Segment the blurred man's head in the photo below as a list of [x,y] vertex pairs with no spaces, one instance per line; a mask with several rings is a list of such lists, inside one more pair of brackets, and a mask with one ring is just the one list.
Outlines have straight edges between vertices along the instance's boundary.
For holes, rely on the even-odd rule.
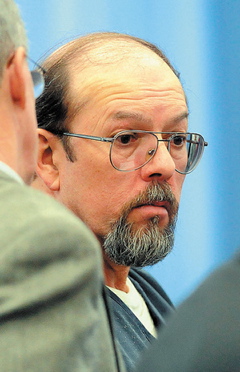
[[22,20],[17,6],[14,1],[10,0],[0,0],[0,51],[1,49],[0,58],[0,75],[2,79],[3,71],[9,59],[9,58],[18,47],[22,47],[27,51],[27,38],[24,25]]
[[9,166],[19,174],[26,183],[30,183],[36,166],[36,155],[37,147],[35,103],[32,78],[28,68],[27,57],[27,42],[25,29],[16,4],[11,0],[0,0],[0,123],[1,130],[0,133],[0,160]]

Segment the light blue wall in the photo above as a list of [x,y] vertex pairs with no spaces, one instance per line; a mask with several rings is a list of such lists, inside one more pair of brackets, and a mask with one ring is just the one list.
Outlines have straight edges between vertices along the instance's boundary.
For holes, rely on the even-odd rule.
[[50,50],[76,36],[95,31],[115,31],[127,33],[146,39],[160,46],[174,65],[181,73],[181,78],[188,97],[190,109],[190,130],[200,132],[209,143],[199,167],[186,178],[180,210],[174,251],[161,263],[148,270],[159,280],[175,303],[179,303],[213,268],[232,255],[238,246],[240,239],[239,223],[240,203],[238,192],[240,182],[239,171],[239,157],[240,83],[240,28],[239,23],[240,1],[186,0],[29,0],[17,0],[27,27],[30,41],[30,56],[37,60]]

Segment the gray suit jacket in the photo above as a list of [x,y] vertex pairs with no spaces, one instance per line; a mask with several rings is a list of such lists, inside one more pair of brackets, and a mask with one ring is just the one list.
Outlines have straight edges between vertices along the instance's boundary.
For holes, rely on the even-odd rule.
[[21,185],[0,171],[0,335],[0,372],[65,372],[70,371],[93,372],[113,372],[117,370],[114,346],[112,340],[104,301],[102,296],[103,282],[101,266],[101,253],[97,242],[90,231],[74,216],[61,205],[49,197],[26,186]]
[[207,279],[198,289],[179,309],[176,316],[169,323],[167,327],[159,334],[159,338],[153,346],[147,353],[137,369],[137,372],[231,372],[240,372],[240,253],[235,258],[220,268]]

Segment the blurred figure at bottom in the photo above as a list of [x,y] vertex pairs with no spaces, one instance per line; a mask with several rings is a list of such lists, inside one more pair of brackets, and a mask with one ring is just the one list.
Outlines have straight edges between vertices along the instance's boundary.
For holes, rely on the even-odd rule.
[[217,270],[208,278],[203,283],[179,308],[175,317],[169,322],[167,326],[159,335],[158,339],[144,356],[136,370],[138,372],[231,372],[240,372],[240,252],[232,260],[225,264]]

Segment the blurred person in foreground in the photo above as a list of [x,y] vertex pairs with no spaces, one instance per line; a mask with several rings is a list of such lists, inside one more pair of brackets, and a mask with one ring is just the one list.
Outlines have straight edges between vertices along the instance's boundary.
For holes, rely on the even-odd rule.
[[173,318],[169,320],[168,325],[161,332],[158,339],[154,344],[151,349],[147,351],[136,369],[137,372],[236,372],[240,372],[240,298],[239,294],[240,290],[240,253],[238,253],[228,262],[223,265],[210,275],[188,299],[181,305]]
[[94,233],[101,245],[104,263],[105,282],[113,311],[116,334],[128,371],[132,370],[142,352],[154,339],[165,318],[173,309],[172,303],[162,288],[151,276],[140,268],[157,263],[171,251],[174,239],[174,230],[182,186],[185,176],[195,168],[206,144],[202,135],[188,132],[188,109],[185,95],[178,75],[166,57],[156,46],[141,39],[127,35],[107,32],[92,34],[73,40],[50,55],[43,64],[46,71],[46,88],[43,94],[37,101],[37,114],[39,126],[39,151],[37,172],[39,177],[35,181],[35,187],[42,187],[76,214]]
[[37,126],[35,110],[34,86],[41,90],[44,85],[43,70],[30,72],[28,67],[27,46],[25,30],[17,7],[13,0],[0,0],[0,164],[0,213],[1,217],[0,236],[1,245],[0,254],[0,370],[4,372],[95,371],[117,371],[114,345],[112,341],[104,300],[102,296],[103,287],[102,262],[97,240],[85,225],[65,208],[51,198],[29,187],[36,167],[37,151]]

